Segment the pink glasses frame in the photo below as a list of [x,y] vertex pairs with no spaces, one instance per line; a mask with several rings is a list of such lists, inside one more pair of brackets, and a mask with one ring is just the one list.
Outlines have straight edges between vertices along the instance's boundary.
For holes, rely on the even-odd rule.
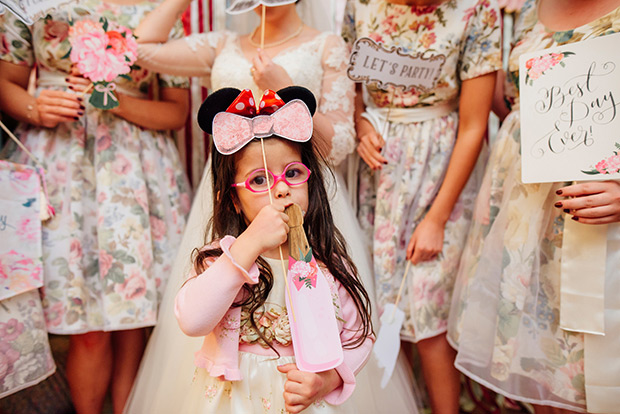
[[[269,188],[262,191],[258,191],[251,189],[249,181],[253,174],[258,171],[264,171],[264,168],[260,168],[255,170],[251,172],[249,177],[243,182],[231,184],[232,187],[243,187],[251,192],[256,193],[263,193],[268,191],[274,188],[276,184],[280,181],[284,181],[287,185],[292,187],[300,185],[306,183],[309,179],[312,172],[306,165],[300,162],[292,162],[286,165],[282,173],[278,175],[274,174],[271,170],[267,169],[267,170],[274,179]],[[305,168],[309,172],[307,177],[303,182],[291,184],[285,177],[286,172],[292,164],[299,164]]]

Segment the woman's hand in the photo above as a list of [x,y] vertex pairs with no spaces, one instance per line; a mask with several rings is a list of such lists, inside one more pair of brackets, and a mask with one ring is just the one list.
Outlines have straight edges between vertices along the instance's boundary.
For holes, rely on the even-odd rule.
[[443,246],[445,223],[440,222],[431,218],[427,215],[416,227],[407,247],[407,258],[413,265],[426,261],[433,260],[437,255],[441,253]]
[[292,413],[298,413],[306,409],[309,405],[322,398],[342,384],[342,380],[334,368],[324,372],[313,373],[300,371],[294,363],[290,363],[278,367],[278,371],[287,374],[287,381],[285,382],[283,395],[287,412]]
[[78,120],[84,113],[85,108],[83,105],[83,100],[74,93],[52,90],[42,90],[36,99],[35,123],[46,128],[55,128],[59,123],[66,122],[73,122]]
[[564,198],[555,203],[555,207],[562,209],[567,213],[573,215],[572,219],[584,224],[604,224],[620,222],[620,183],[616,181],[602,181],[600,182],[589,182],[571,185],[559,189],[556,193]]
[[293,85],[293,81],[283,67],[273,62],[269,56],[262,50],[258,48],[257,55],[252,60],[252,66],[251,70],[252,76],[257,86],[258,86],[263,90],[269,89],[275,91]]
[[372,170],[380,170],[383,164],[387,164],[387,160],[381,155],[381,151],[385,143],[384,139],[377,133],[371,123],[366,119],[360,117],[356,126],[356,130],[359,143],[358,142],[357,151],[360,156]]

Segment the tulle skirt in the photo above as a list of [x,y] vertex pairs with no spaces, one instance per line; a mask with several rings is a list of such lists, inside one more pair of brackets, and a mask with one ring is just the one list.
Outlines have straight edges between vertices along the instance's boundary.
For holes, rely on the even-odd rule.
[[[578,411],[601,412],[593,411],[594,395],[606,395],[605,400],[616,401],[602,412],[619,412],[620,384],[620,316],[618,294],[620,287],[620,223],[611,224],[608,229],[605,289],[605,336],[589,335],[565,330],[560,327],[560,277],[564,224],[569,216],[553,206],[558,199],[555,191],[566,184],[558,183],[527,184],[521,183],[520,122],[518,110],[507,117],[499,131],[476,204],[472,226],[462,258],[455,286],[447,337],[458,352],[455,364],[458,369],[478,382],[509,397],[523,401]],[[595,371],[607,373],[605,383],[592,383],[589,376]],[[585,358],[589,353],[595,356],[588,365]]]
[[[125,410],[126,414],[167,414],[178,411],[188,395],[195,369],[193,361],[194,353],[201,347],[203,338],[193,338],[185,336],[178,326],[174,314],[174,298],[191,266],[191,255],[194,248],[202,247],[205,243],[205,230],[212,213],[212,186],[209,161],[194,201],[187,226],[160,309],[160,317],[151,337],[141,364],[140,369]],[[418,413],[418,406],[411,369],[402,355],[399,359],[394,374],[385,389],[380,389],[381,372],[373,356],[356,377],[357,387],[350,401],[356,405],[358,413]],[[330,203],[336,224],[348,243],[349,251],[374,306],[374,284],[368,256],[363,243],[363,237],[347,198],[344,185],[338,176],[338,183],[328,184],[328,192],[332,197]],[[375,332],[379,328],[374,314]]]

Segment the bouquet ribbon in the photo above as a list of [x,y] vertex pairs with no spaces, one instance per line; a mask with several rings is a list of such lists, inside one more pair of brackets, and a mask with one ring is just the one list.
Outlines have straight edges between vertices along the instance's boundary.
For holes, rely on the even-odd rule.
[[104,83],[96,83],[94,89],[98,92],[103,93],[103,102],[104,106],[107,106],[108,102],[108,96],[112,99],[117,102],[118,101],[113,92],[116,90],[116,84],[112,83],[102,84]]

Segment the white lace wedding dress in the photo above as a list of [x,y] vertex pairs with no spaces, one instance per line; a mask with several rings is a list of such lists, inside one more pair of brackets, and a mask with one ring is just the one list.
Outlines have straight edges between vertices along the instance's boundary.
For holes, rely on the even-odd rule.
[[[180,331],[173,313],[174,298],[190,268],[192,251],[205,245],[205,231],[212,214],[212,187],[210,161],[206,167],[195,198],[181,246],[160,309],[160,318],[150,340],[125,412],[129,414],[169,414],[177,411],[193,377],[194,371],[193,355],[201,346],[203,338],[189,338]],[[295,84],[309,88],[317,98],[318,112],[329,119],[332,129],[330,161],[336,165],[355,149],[353,118],[353,89],[351,81],[345,76],[349,53],[340,37],[332,34],[321,33],[308,40],[283,50],[273,57],[273,61],[285,69]],[[250,88],[258,100],[263,93],[254,82],[250,72],[251,62],[243,55],[237,34],[232,31],[192,35],[182,40],[159,45],[151,44],[140,45],[140,64],[155,71],[188,76],[202,76],[212,91],[223,87]],[[414,387],[406,360],[402,357],[387,388],[383,390],[378,386],[382,374],[373,357],[357,377],[357,386],[353,397],[358,413],[416,413],[418,409],[414,395]],[[342,178],[338,175],[327,183],[330,202],[337,227],[344,234],[351,255],[369,295],[374,303],[374,285],[369,260],[355,215],[350,206]],[[372,315],[378,332],[377,315]]]

